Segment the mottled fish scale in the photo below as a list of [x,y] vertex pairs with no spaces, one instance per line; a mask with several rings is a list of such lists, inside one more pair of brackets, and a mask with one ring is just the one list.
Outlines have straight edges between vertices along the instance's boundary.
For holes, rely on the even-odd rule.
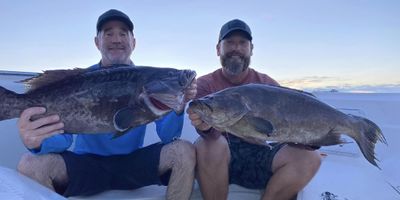
[[[66,132],[75,133],[90,133],[123,132],[129,128],[152,122],[173,110],[177,112],[182,112],[184,91],[190,84],[197,74],[193,71],[168,68],[116,66],[92,70],[79,69],[46,71],[37,77],[29,78],[26,82],[32,88],[24,94],[17,94],[4,88],[0,87],[0,94],[4,99],[0,104],[0,120],[18,117],[23,110],[29,107],[36,106],[46,107],[47,111],[46,115],[58,114],[64,123]],[[163,106],[162,111],[150,102],[156,101],[160,104],[166,103],[171,106]],[[177,96],[176,101],[171,100],[170,96]]]
[[[326,104],[320,101],[312,95],[300,91],[287,88],[257,84],[249,84],[230,88],[206,96],[190,103],[189,108],[200,115],[204,121],[221,131],[225,131],[233,134],[249,142],[266,145],[266,141],[288,142],[316,146],[323,146],[339,144],[345,142],[340,138],[341,134],[346,134],[355,140],[359,146],[363,154],[370,163],[377,166],[374,150],[376,142],[379,141],[387,143],[379,127],[370,120],[360,117],[345,114]],[[243,116],[238,119],[237,116]]]

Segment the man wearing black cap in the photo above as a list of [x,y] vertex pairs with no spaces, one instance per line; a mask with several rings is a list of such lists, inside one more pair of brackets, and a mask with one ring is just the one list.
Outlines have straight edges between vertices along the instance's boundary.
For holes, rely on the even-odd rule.
[[[134,189],[149,185],[157,184],[168,185],[166,199],[189,199],[194,179],[195,157],[195,149],[189,142],[173,139],[180,136],[183,123],[183,115],[178,115],[173,112],[156,121],[157,133],[163,142],[147,146],[142,148],[146,127],[145,125],[129,130],[127,134],[112,140],[114,133],[104,134],[77,134],[73,151],[66,150],[71,146],[73,139],[72,135],[63,133],[63,124],[58,114],[31,121],[32,116],[45,113],[45,108],[33,107],[25,110],[21,115],[18,124],[21,137],[24,144],[32,153],[24,154],[18,166],[19,171],[51,189],[56,191],[65,196],[92,195],[106,190],[119,189]],[[99,17],[97,24],[97,34],[95,38],[95,43],[102,55],[101,62],[89,68],[93,69],[115,65],[133,65],[130,56],[134,49],[136,44],[133,32],[134,26],[129,17],[120,11],[112,9],[106,12]],[[192,99],[196,93],[196,82],[185,92],[187,100]]]
[[[195,142],[197,157],[197,176],[202,194],[204,199],[208,200],[212,199],[216,200],[227,199],[228,191],[228,185],[232,183],[252,189],[266,189],[261,199],[268,200],[294,199],[296,195],[311,179],[317,171],[320,165],[320,156],[317,152],[281,144],[274,144],[272,150],[268,147],[248,143],[228,133],[222,134],[201,120],[200,116],[188,109],[189,117],[201,137]],[[253,48],[251,30],[245,22],[236,19],[228,22],[222,26],[216,48],[222,67],[214,72],[198,78],[196,99],[229,87],[252,83],[258,83],[274,85],[280,85],[267,75],[256,71],[249,66]]]

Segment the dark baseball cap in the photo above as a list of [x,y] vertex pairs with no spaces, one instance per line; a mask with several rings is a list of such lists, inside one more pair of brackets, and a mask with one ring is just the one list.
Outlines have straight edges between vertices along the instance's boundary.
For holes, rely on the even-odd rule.
[[124,13],[120,11],[115,9],[113,9],[106,11],[106,12],[99,16],[97,23],[97,33],[101,31],[103,25],[107,22],[111,20],[117,20],[122,22],[127,25],[130,31],[133,32],[134,25],[133,24],[129,17]]
[[242,31],[251,42],[252,38],[252,34],[249,26],[244,22],[238,19],[234,19],[224,24],[221,28],[219,36],[219,42],[224,39],[230,34],[235,31]]

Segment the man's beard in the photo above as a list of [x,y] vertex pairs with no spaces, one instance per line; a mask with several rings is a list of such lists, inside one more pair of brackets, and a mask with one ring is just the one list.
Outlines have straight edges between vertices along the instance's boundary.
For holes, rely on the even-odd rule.
[[130,61],[129,56],[125,55],[116,55],[118,56],[114,55],[108,54],[104,57],[106,57],[110,65],[116,65],[125,64],[129,64]]
[[[110,65],[129,64],[130,62],[130,57],[131,53],[129,53],[129,48],[121,45],[114,45],[116,46],[112,46],[102,49],[102,56],[106,58],[108,64],[109,63]],[[116,49],[122,49],[122,51],[118,50],[110,50],[111,47],[115,48]],[[119,52],[114,52],[117,51]]]
[[240,75],[240,73],[244,71],[249,67],[250,63],[250,56],[245,56],[235,53],[229,53],[225,55],[220,57],[220,60],[221,64],[226,71],[227,72],[231,75]]

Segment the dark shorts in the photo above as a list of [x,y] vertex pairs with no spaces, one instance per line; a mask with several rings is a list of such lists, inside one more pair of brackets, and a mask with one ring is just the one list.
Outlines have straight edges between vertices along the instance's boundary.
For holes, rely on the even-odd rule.
[[267,146],[258,145],[247,143],[235,136],[228,134],[227,138],[229,146],[231,153],[231,159],[229,167],[229,184],[236,184],[247,188],[254,189],[265,189],[266,186],[269,180],[272,175],[272,163],[273,159],[276,154],[285,144],[277,143],[270,144],[273,148],[271,149]]
[[161,176],[158,175],[158,171],[161,149],[164,144],[157,143],[135,151],[133,153],[125,155],[102,156],[91,154],[80,155],[67,151],[61,154],[66,164],[67,172],[69,179],[68,185],[63,193],[64,196],[91,195],[108,190],[118,189],[119,190],[128,190],[156,184],[161,185],[167,185],[169,180],[170,172],[166,173]]

